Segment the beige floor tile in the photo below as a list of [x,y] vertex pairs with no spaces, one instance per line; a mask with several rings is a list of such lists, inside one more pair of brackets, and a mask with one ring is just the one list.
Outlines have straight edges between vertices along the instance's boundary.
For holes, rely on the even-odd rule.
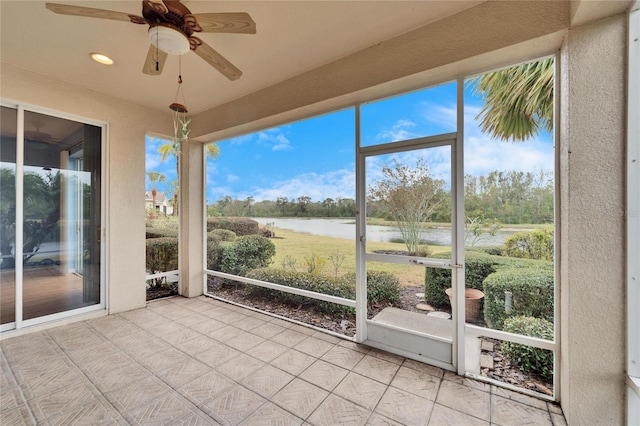
[[401,366],[393,379],[390,385],[422,397],[435,402],[441,380],[424,372]]
[[[417,425],[486,424],[489,418],[494,425],[567,425],[559,406],[450,373],[438,368],[394,355],[209,298],[202,297],[194,299],[176,298],[150,303],[148,308],[77,323],[0,341],[0,406],[3,424],[35,424],[37,416],[41,424],[89,423],[96,424],[156,423],[161,424],[283,424],[315,426],[325,424]],[[238,350],[222,342],[231,342]]]
[[256,370],[265,366],[264,362],[245,354],[242,354],[215,368],[216,370],[231,379],[237,381],[239,381],[255,371]]
[[446,372],[443,369],[410,359],[405,359],[402,365],[405,367],[420,371],[435,377],[442,378]]
[[386,391],[375,410],[378,413],[395,421],[408,425],[423,425],[427,423],[432,411],[434,403],[433,402],[402,390],[392,387],[388,387]]
[[368,354],[392,363],[400,365],[404,362],[405,358],[401,356],[390,353],[376,348],[372,348],[368,353]]
[[367,421],[366,425],[375,426],[405,426],[400,423],[374,412]]
[[325,354],[328,351],[335,345],[320,339],[311,336],[300,342],[293,348],[299,351],[318,358]]
[[198,406],[207,402],[218,396],[221,393],[235,386],[235,382],[227,378],[220,373],[213,371],[208,371],[195,379],[186,383],[177,389],[180,394],[193,403]]
[[529,405],[542,410],[549,410],[546,401],[539,399],[503,388],[493,385],[492,384],[491,389],[492,395],[496,395],[505,398],[525,404]]
[[293,375],[298,375],[314,362],[317,359],[292,349],[289,349],[281,355],[274,359],[270,364]]
[[355,372],[388,385],[391,382],[399,368],[399,365],[367,354],[357,365],[353,370]]
[[322,356],[321,359],[349,370],[354,368],[360,361],[364,357],[364,353],[339,345],[335,346]]
[[430,418],[428,424],[430,426],[458,426],[462,425],[467,426],[489,426],[489,422],[468,415],[439,404],[435,404]]
[[193,356],[201,352],[209,350],[216,346],[220,345],[220,343],[214,339],[207,336],[202,336],[202,335],[198,338],[189,340],[183,343],[176,345],[177,348],[191,356]]
[[293,347],[308,337],[308,335],[295,331],[296,330],[287,329],[278,334],[271,338],[272,341],[279,343],[288,347]]
[[551,412],[550,414],[553,426],[567,426],[567,424],[566,420],[562,414]]
[[121,413],[128,411],[136,407],[147,403],[152,400],[156,399],[171,391],[171,387],[155,377],[148,377],[141,380],[137,380],[126,386],[118,388],[105,394],[108,401]]
[[27,405],[23,405],[9,410],[4,411],[1,413],[2,419],[2,426],[15,426],[32,425],[36,425],[36,422]]
[[460,385],[462,385],[478,390],[485,392],[491,392],[492,387],[490,384],[455,374],[451,372],[447,371],[444,375],[444,379]]
[[287,385],[277,393],[274,396],[271,401],[300,418],[305,419],[312,413],[329,394],[328,392],[318,387],[300,379],[294,379]]
[[315,331],[311,336],[325,341],[333,344],[337,344],[344,340],[344,339],[338,337],[321,331]]
[[212,330],[207,335],[219,341],[224,343],[229,340],[235,337],[245,333],[243,330],[237,328],[227,324],[225,327],[220,328]]
[[303,420],[284,410],[271,402],[267,402],[247,418],[240,424],[243,426],[271,426],[275,425],[282,426],[297,426],[302,425]]
[[240,351],[245,352],[261,343],[265,341],[262,337],[246,332],[230,339],[225,342],[227,345]]
[[496,425],[505,426],[516,424],[520,426],[547,426],[552,425],[550,414],[548,411],[540,409],[495,395],[491,395],[491,422]]
[[102,425],[106,426],[118,424],[124,425],[126,423],[119,413],[108,403],[104,397],[94,398],[87,402],[74,406],[58,415],[47,419],[45,424],[55,426],[65,426],[73,424]]
[[234,425],[238,424],[248,417],[258,408],[267,401],[255,393],[239,385],[237,385],[224,392],[203,406],[203,410],[221,424]]
[[271,322],[267,322],[255,328],[250,331],[251,333],[259,336],[266,339],[269,339],[273,337],[286,329],[286,328]]
[[99,374],[87,374],[87,376],[96,387],[102,392],[109,392],[129,385],[135,382],[143,380],[152,376],[152,373],[140,365],[132,363],[132,364],[118,369],[101,371]]
[[150,333],[160,338],[173,346],[183,343],[192,339],[199,338],[201,334],[193,330],[189,329],[178,323],[174,322],[166,322],[149,330]]
[[270,365],[267,365],[256,370],[240,381],[240,383],[253,391],[266,398],[270,398],[286,385],[294,379],[294,376]]
[[440,404],[461,412],[481,419],[486,421],[490,421],[491,405],[491,395],[485,392],[452,382],[447,380],[443,380],[440,385],[437,397],[436,402]]
[[18,407],[27,403],[19,387],[15,386],[11,387],[0,387],[0,412],[4,412]]
[[347,340],[343,340],[338,343],[338,345],[344,347],[366,354],[371,350],[371,348],[365,345],[353,342],[354,341]]
[[285,346],[278,343],[273,342],[269,340],[266,340],[258,345],[246,351],[247,354],[261,360],[265,362],[270,362],[285,352],[289,350],[289,348]]
[[125,413],[124,417],[129,423],[136,424],[163,424],[168,425],[172,424],[207,425],[214,424],[213,420],[186,400],[174,393],[170,392],[157,399],[152,400],[146,404],[141,405]]
[[50,394],[55,391],[62,388],[73,385],[80,385],[87,382],[85,376],[76,368],[68,367],[52,369],[36,377],[31,378],[26,382],[21,382],[19,385],[26,400]]
[[350,372],[334,390],[333,393],[362,406],[369,410],[373,410],[384,393],[386,389],[385,385],[379,382],[353,372]]
[[212,347],[207,350],[195,354],[194,357],[208,366],[215,368],[242,354],[242,353],[219,342],[217,345]]
[[326,390],[331,391],[344,379],[349,372],[349,370],[344,369],[335,365],[322,360],[317,360],[303,372],[297,377],[299,377],[309,382]]
[[265,324],[266,322],[260,319],[256,318],[252,316],[246,316],[248,317],[242,319],[242,320],[238,321],[233,324],[236,327],[241,329],[245,331],[249,331],[260,326]]
[[47,419],[61,416],[68,412],[75,410],[76,406],[91,403],[94,399],[100,395],[96,388],[87,383],[83,383],[79,385],[75,384],[32,399],[28,402],[29,406],[37,421],[41,422]]
[[370,411],[345,399],[335,395],[329,395],[312,414],[308,419],[309,423],[320,426],[341,425],[364,425],[371,413]]

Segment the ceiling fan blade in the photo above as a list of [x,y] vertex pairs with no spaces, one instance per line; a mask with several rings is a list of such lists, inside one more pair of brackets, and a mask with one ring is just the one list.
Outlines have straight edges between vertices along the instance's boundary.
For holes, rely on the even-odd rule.
[[[235,33],[256,34],[256,24],[252,19],[248,13],[202,13],[190,15],[196,18],[198,24],[201,29],[201,32],[210,33]],[[189,20],[186,15],[185,17],[185,21]]]
[[56,13],[65,15],[80,16],[115,20],[138,23],[146,23],[146,21],[143,17],[132,15],[122,12],[99,9],[77,6],[52,3],[46,3],[46,8]]
[[242,72],[225,58],[210,46],[196,37],[190,37],[190,40],[195,39],[196,45],[194,52],[215,68],[230,80],[237,80],[242,74]]
[[142,70],[144,74],[151,75],[161,75],[168,54],[158,49],[154,46],[150,45],[144,65]]

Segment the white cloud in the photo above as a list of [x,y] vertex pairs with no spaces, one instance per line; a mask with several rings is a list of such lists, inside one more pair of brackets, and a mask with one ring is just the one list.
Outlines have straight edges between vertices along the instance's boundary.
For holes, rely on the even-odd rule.
[[251,194],[256,201],[269,200],[274,200],[279,197],[296,198],[300,196],[309,196],[314,201],[321,201],[327,198],[355,198],[355,171],[343,169],[321,174],[317,173],[305,173],[284,181],[275,182],[271,185],[267,187],[253,188]]
[[239,176],[231,174],[227,175],[227,181],[231,183],[231,182],[235,182],[239,180],[240,178]]
[[272,151],[278,151],[289,150],[293,149],[290,141],[279,128],[275,128],[264,131],[258,133],[257,143],[266,145],[271,147]]
[[389,130],[381,132],[376,136],[377,139],[392,142],[403,140],[410,139],[417,137],[418,135],[408,130],[409,129],[416,126],[416,123],[409,120],[401,119],[396,122]]

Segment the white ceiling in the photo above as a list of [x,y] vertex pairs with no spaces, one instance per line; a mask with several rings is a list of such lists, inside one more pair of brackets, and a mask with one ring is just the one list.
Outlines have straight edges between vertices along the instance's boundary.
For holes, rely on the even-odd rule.
[[[184,4],[194,13],[247,11],[257,24],[257,34],[202,34],[201,38],[244,72],[239,80],[229,81],[191,51],[181,57],[184,95],[190,113],[195,114],[260,90],[410,30],[474,6],[484,1],[208,1],[184,0]],[[144,75],[141,71],[148,48],[147,26],[117,21],[55,14],[45,8],[45,1],[14,1],[0,0],[0,60],[24,68],[131,102],[164,111],[176,97],[179,57],[169,55],[162,76]],[[60,3],[112,10],[141,15],[141,1],[58,1]],[[91,52],[106,53],[116,61],[114,66],[99,65],[88,58]]]

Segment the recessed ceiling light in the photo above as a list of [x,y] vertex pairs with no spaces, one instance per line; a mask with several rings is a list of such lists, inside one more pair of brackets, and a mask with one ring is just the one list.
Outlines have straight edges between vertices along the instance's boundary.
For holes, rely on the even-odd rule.
[[95,61],[101,64],[107,65],[111,65],[114,63],[113,59],[112,59],[106,55],[99,53],[95,53],[95,52],[90,54],[90,57]]

